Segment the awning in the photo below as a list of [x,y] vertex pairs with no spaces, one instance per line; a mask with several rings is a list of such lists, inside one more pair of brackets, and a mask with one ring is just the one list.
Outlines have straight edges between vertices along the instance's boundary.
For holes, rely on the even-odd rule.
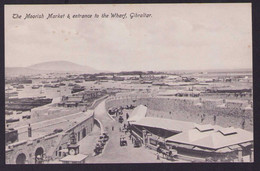
[[189,149],[193,149],[195,147],[191,145],[179,144],[178,147],[183,148]]
[[193,150],[201,151],[206,152],[213,152],[215,150],[211,150],[198,147],[194,147]]
[[172,142],[167,141],[166,144],[168,145],[175,146],[179,146],[180,144]]
[[234,150],[229,149],[231,148],[226,147],[224,148],[222,148],[215,151],[215,152],[222,153],[232,152]]
[[241,147],[238,145],[234,145],[227,147],[231,149],[231,150],[235,150]]
[[239,146],[246,147],[250,145],[252,145],[252,143],[250,142],[248,142],[246,143],[239,144],[241,145]]

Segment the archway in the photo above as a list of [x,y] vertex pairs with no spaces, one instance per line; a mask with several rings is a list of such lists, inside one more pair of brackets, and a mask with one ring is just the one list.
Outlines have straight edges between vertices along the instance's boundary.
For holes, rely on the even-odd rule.
[[84,128],[82,132],[82,137],[83,139],[86,135],[86,128]]
[[43,160],[43,155],[44,151],[42,147],[38,147],[35,152],[35,163],[38,164],[42,164]]
[[18,155],[16,159],[16,164],[25,164],[26,159],[26,155],[23,153],[22,153]]

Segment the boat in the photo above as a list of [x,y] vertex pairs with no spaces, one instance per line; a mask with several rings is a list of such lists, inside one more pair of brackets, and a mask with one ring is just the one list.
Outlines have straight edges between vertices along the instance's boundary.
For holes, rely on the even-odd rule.
[[75,93],[78,92],[86,90],[85,89],[85,87],[81,86],[74,86],[72,89],[71,93]]
[[46,84],[42,87],[52,87],[52,85],[50,84]]
[[55,84],[50,87],[52,88],[57,88],[61,86],[59,84]]
[[23,89],[24,87],[24,85],[17,85],[16,88],[19,89]]
[[31,115],[25,115],[21,117],[24,119],[30,119],[31,117]]
[[22,84],[32,84],[32,80],[23,79],[25,80],[20,80],[19,83]]
[[84,80],[86,81],[84,82],[92,81],[96,81],[96,79],[94,78],[88,78]]
[[45,105],[51,103],[53,99],[44,97],[35,97],[33,98],[14,98],[10,99],[10,98],[6,101],[5,108],[7,110],[25,111],[28,111],[32,109],[33,108]]
[[32,80],[24,79],[10,79],[12,80],[7,80],[6,83],[9,84],[9,83],[14,84],[32,84]]
[[51,83],[59,83],[59,81],[57,80],[53,80],[55,81],[51,81]]
[[13,111],[5,110],[5,114],[8,115],[12,115],[13,113]]
[[22,114],[22,111],[17,111],[16,114]]
[[13,117],[14,118],[6,119],[6,123],[10,123],[17,122],[21,119],[17,118]]
[[32,89],[39,89],[40,87],[40,85],[34,85],[33,84]]
[[4,90],[7,91],[13,90],[13,88],[9,87]]
[[65,86],[67,84],[63,83],[58,84],[61,86]]
[[46,81],[42,81],[43,84],[48,84],[50,82]]
[[75,80],[75,83],[83,83],[83,81],[81,80]]
[[75,86],[75,84],[71,83],[69,83],[68,86]]
[[16,90],[15,92],[5,93],[5,97],[9,98],[10,97],[18,96],[18,92]]

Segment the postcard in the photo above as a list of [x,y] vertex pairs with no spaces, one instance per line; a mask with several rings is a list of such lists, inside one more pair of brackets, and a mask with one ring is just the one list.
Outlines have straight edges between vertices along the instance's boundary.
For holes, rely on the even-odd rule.
[[65,5],[5,5],[5,152],[5,164],[71,164],[134,163],[195,163],[254,162],[253,115],[252,33],[251,3],[197,3],[183,4],[99,4]]

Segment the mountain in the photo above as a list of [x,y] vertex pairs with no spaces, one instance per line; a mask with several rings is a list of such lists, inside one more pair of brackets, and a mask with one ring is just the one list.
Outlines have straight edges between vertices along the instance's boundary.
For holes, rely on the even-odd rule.
[[46,62],[33,65],[32,65],[26,68],[40,70],[46,70],[54,72],[56,71],[59,72],[78,72],[89,73],[93,73],[100,72],[95,69],[88,66],[79,65],[71,62],[65,61],[53,61],[49,62]]
[[27,67],[6,67],[5,70],[5,74],[8,78],[8,76],[29,75],[39,74],[52,73],[88,73],[90,74],[102,72],[88,66],[79,65],[71,62],[65,61],[50,61],[52,62],[47,62],[35,64]]

